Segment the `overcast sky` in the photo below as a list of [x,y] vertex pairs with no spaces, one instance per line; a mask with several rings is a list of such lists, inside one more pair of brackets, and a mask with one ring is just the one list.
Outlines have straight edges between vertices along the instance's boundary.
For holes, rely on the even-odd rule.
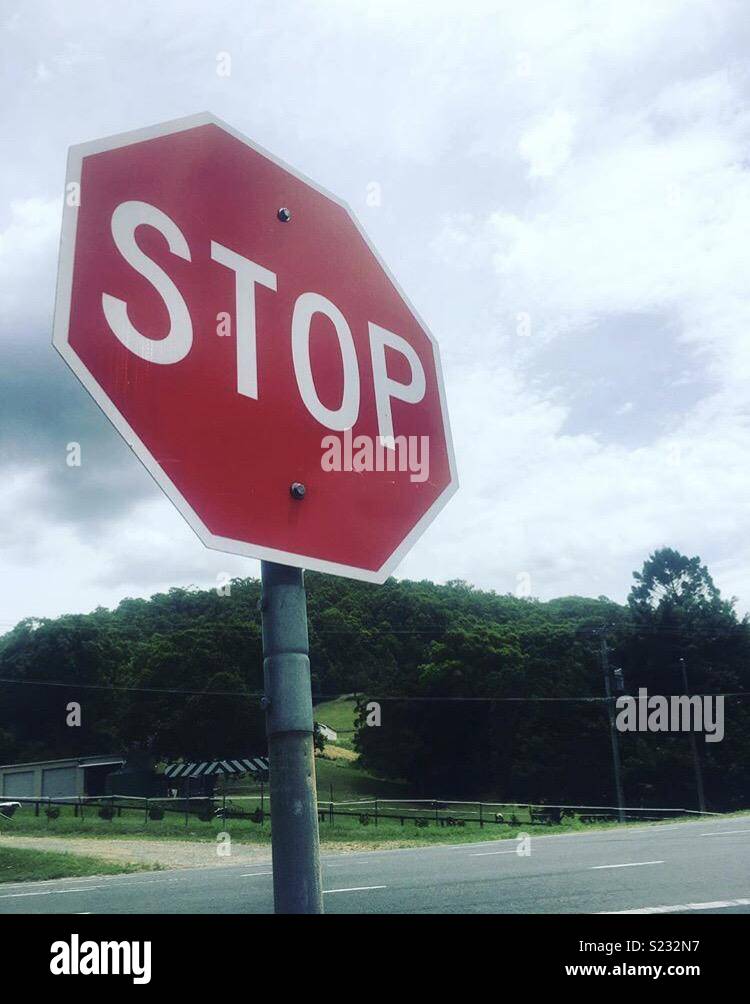
[[[458,577],[503,593],[529,587],[540,598],[576,593],[625,599],[634,569],[658,546],[669,545],[706,560],[721,590],[750,608],[749,264],[750,202],[747,9],[732,2],[490,2],[318,0],[314,2],[48,3],[0,2],[0,632],[25,616],[87,610],[177,585],[215,585],[218,574],[258,574],[258,562],[205,550],[51,348],[51,322],[67,146],[203,110],[213,112],[348,202],[441,344],[461,489],[400,567],[398,575],[442,581]],[[83,466],[66,466],[66,444],[81,442]]]

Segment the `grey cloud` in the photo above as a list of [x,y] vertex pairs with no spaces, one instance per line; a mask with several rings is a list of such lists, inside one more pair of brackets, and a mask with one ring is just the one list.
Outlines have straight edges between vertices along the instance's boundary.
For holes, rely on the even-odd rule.
[[528,373],[542,391],[570,409],[561,433],[571,435],[588,434],[596,437],[603,443],[618,443],[633,448],[649,445],[671,431],[696,404],[715,390],[716,385],[704,368],[704,361],[695,349],[680,339],[677,322],[665,315],[626,313],[598,318],[584,328],[554,340],[532,356],[528,364]]
[[[5,469],[24,468],[43,472],[42,486],[25,502],[26,513],[32,510],[56,523],[87,527],[87,533],[103,532],[107,524],[121,516],[141,500],[159,495],[159,490],[115,430],[51,346],[48,334],[37,332],[20,345],[7,338],[0,340],[0,467]],[[68,443],[80,443],[82,464],[79,468],[67,465]]]

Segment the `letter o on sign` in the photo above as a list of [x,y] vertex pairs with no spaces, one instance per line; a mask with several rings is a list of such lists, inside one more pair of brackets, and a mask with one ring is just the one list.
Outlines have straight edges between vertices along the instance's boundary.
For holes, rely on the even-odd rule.
[[[360,391],[359,372],[355,347],[350,328],[341,311],[328,298],[313,292],[307,292],[300,295],[295,303],[291,325],[293,361],[297,383],[301,397],[310,414],[323,425],[334,431],[341,431],[351,428],[356,422],[359,411]],[[338,339],[343,368],[344,382],[341,406],[334,411],[323,405],[316,391],[310,359],[310,335],[312,319],[316,313],[322,313],[332,321]]]

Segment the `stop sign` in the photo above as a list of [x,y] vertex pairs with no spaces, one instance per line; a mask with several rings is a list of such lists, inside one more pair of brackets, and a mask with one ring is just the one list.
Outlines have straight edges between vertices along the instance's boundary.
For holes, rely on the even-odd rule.
[[54,328],[54,345],[207,547],[382,583],[455,490],[457,483],[437,345],[358,225],[347,206],[208,113],[70,148]]

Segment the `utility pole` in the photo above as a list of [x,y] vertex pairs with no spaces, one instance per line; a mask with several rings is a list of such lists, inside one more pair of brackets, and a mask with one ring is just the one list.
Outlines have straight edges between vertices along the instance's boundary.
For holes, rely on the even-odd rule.
[[[706,813],[706,805],[702,772],[695,731],[691,728],[690,733],[690,738],[694,770],[699,811],[703,813]],[[681,668],[683,687],[685,695],[689,697],[689,690],[685,658],[681,656],[679,660]]]
[[313,735],[313,718],[305,590],[302,569],[262,560],[261,564],[262,594],[261,606],[264,662],[264,703],[269,746],[273,881],[275,913],[318,914],[323,913]]
[[619,743],[619,739],[616,728],[610,677],[608,651],[605,630],[603,627],[600,634],[600,652],[602,669],[604,677],[605,691],[612,753],[613,769],[617,801],[619,822],[625,822],[624,809],[624,800],[621,777],[621,769]]

